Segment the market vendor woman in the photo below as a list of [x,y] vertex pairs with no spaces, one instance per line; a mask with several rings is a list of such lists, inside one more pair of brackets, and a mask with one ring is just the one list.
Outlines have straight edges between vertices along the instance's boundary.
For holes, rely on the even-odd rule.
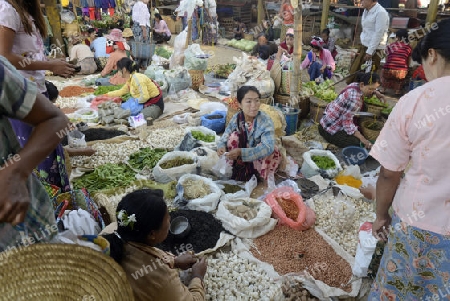
[[320,135],[326,139],[330,143],[342,148],[349,146],[360,146],[361,142],[365,147],[370,149],[372,145],[360,132],[354,122],[354,114],[362,109],[364,97],[371,96],[375,93],[377,97],[384,101],[384,96],[375,90],[380,86],[380,77],[375,73],[361,73],[356,78],[357,81],[347,86],[338,96],[334,101],[327,105],[323,116],[320,121],[319,128]]
[[260,101],[261,95],[257,88],[253,86],[243,86],[237,90],[237,100],[239,104],[240,111],[233,116],[220,140],[217,145],[218,149],[217,153],[220,157],[225,154],[228,160],[229,164],[233,166],[232,179],[240,181],[249,181],[253,174],[263,178],[266,185],[270,175],[274,175],[281,161],[281,155],[275,144],[275,132],[273,123],[270,117],[260,110]]
[[120,97],[130,92],[132,98],[138,102],[138,106],[142,106],[142,112],[145,118],[152,117],[150,118],[156,119],[163,114],[164,108],[164,103],[161,90],[158,85],[145,75],[137,72],[140,67],[129,58],[123,58],[117,62],[117,68],[119,72],[121,72],[123,78],[128,80],[120,90],[112,91],[106,94],[107,96]]

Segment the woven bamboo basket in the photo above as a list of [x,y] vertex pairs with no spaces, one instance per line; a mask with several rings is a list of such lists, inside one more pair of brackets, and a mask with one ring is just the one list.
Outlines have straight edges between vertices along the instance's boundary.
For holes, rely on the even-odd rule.
[[246,40],[253,41],[254,39],[254,38],[253,34],[251,34],[245,33],[244,35],[244,39]]
[[203,85],[204,81],[204,70],[190,70],[188,71],[192,79],[192,86],[191,86],[193,90],[198,91],[200,86]]
[[372,113],[376,116],[378,117],[381,116],[381,111],[385,108],[383,107],[374,105],[365,103],[364,105],[367,112]]
[[317,123],[319,122],[323,115],[326,107],[329,104],[324,101],[316,97],[312,96],[310,98],[310,116],[311,120]]
[[369,125],[373,123],[377,123],[378,124],[383,125],[385,124],[381,121],[377,120],[375,122],[372,118],[372,120],[366,120],[362,122],[361,123],[361,127],[363,136],[367,139],[371,141],[375,141],[379,135],[381,130],[373,130],[368,128]]

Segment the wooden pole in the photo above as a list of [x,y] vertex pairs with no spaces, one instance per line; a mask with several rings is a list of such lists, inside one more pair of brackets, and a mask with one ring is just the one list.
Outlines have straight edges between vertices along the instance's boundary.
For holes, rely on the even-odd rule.
[[187,40],[186,38],[186,48],[190,45],[192,44],[192,19],[191,17],[188,21]]
[[257,24],[260,25],[263,21],[265,18],[265,1],[261,0],[258,0],[257,7]]
[[62,37],[61,22],[60,14],[56,4],[56,1],[52,0],[44,0],[44,4],[46,9],[46,14],[53,32],[53,38],[51,39],[51,43],[56,46],[61,48],[61,50],[67,54],[68,50],[66,49],[65,44]]
[[326,27],[327,29],[329,11],[330,7],[331,0],[324,0],[323,3],[322,10],[321,25],[321,29],[320,27],[321,33]]
[[427,15],[426,22],[431,23],[436,22],[437,18],[438,8],[439,4],[439,0],[430,0],[430,5],[429,3],[428,11]]
[[291,76],[290,93],[290,102],[292,106],[298,107],[299,103],[299,94],[301,90],[301,70],[300,70],[302,50],[302,5],[301,1],[298,1],[298,7],[294,9],[294,40],[293,63],[293,71]]

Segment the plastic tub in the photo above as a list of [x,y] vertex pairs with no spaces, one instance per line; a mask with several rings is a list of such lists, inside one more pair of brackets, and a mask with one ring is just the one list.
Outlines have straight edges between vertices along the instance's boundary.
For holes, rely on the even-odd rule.
[[189,222],[187,218],[182,216],[180,216],[172,220],[170,227],[170,231],[174,236],[178,238],[182,238],[188,235],[191,229],[190,223]]
[[342,152],[344,159],[347,165],[359,165],[363,164],[369,155],[369,154],[365,148],[354,146],[350,146],[343,149]]
[[98,112],[90,108],[84,108],[75,112],[83,122],[88,123],[97,123],[98,121]]

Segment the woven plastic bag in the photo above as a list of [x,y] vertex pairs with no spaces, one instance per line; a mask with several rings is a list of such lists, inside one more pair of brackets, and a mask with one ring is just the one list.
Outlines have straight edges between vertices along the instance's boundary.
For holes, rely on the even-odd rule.
[[[193,174],[186,174],[181,176],[178,182],[177,187],[177,196],[175,199],[174,204],[181,209],[186,208],[192,210],[196,210],[208,212],[214,211],[217,207],[222,193],[221,189],[210,179]],[[187,199],[185,195],[185,189],[183,185],[189,180],[201,181],[209,187],[209,193],[205,196],[193,199]]]
[[[172,181],[178,180],[182,175],[188,174],[195,173],[197,166],[197,158],[195,154],[190,152],[182,151],[174,151],[164,155],[153,169],[152,172],[156,182],[163,183],[168,183]],[[193,163],[191,164],[186,164],[176,167],[165,169],[161,168],[161,164],[179,157],[188,159],[192,159]]]

